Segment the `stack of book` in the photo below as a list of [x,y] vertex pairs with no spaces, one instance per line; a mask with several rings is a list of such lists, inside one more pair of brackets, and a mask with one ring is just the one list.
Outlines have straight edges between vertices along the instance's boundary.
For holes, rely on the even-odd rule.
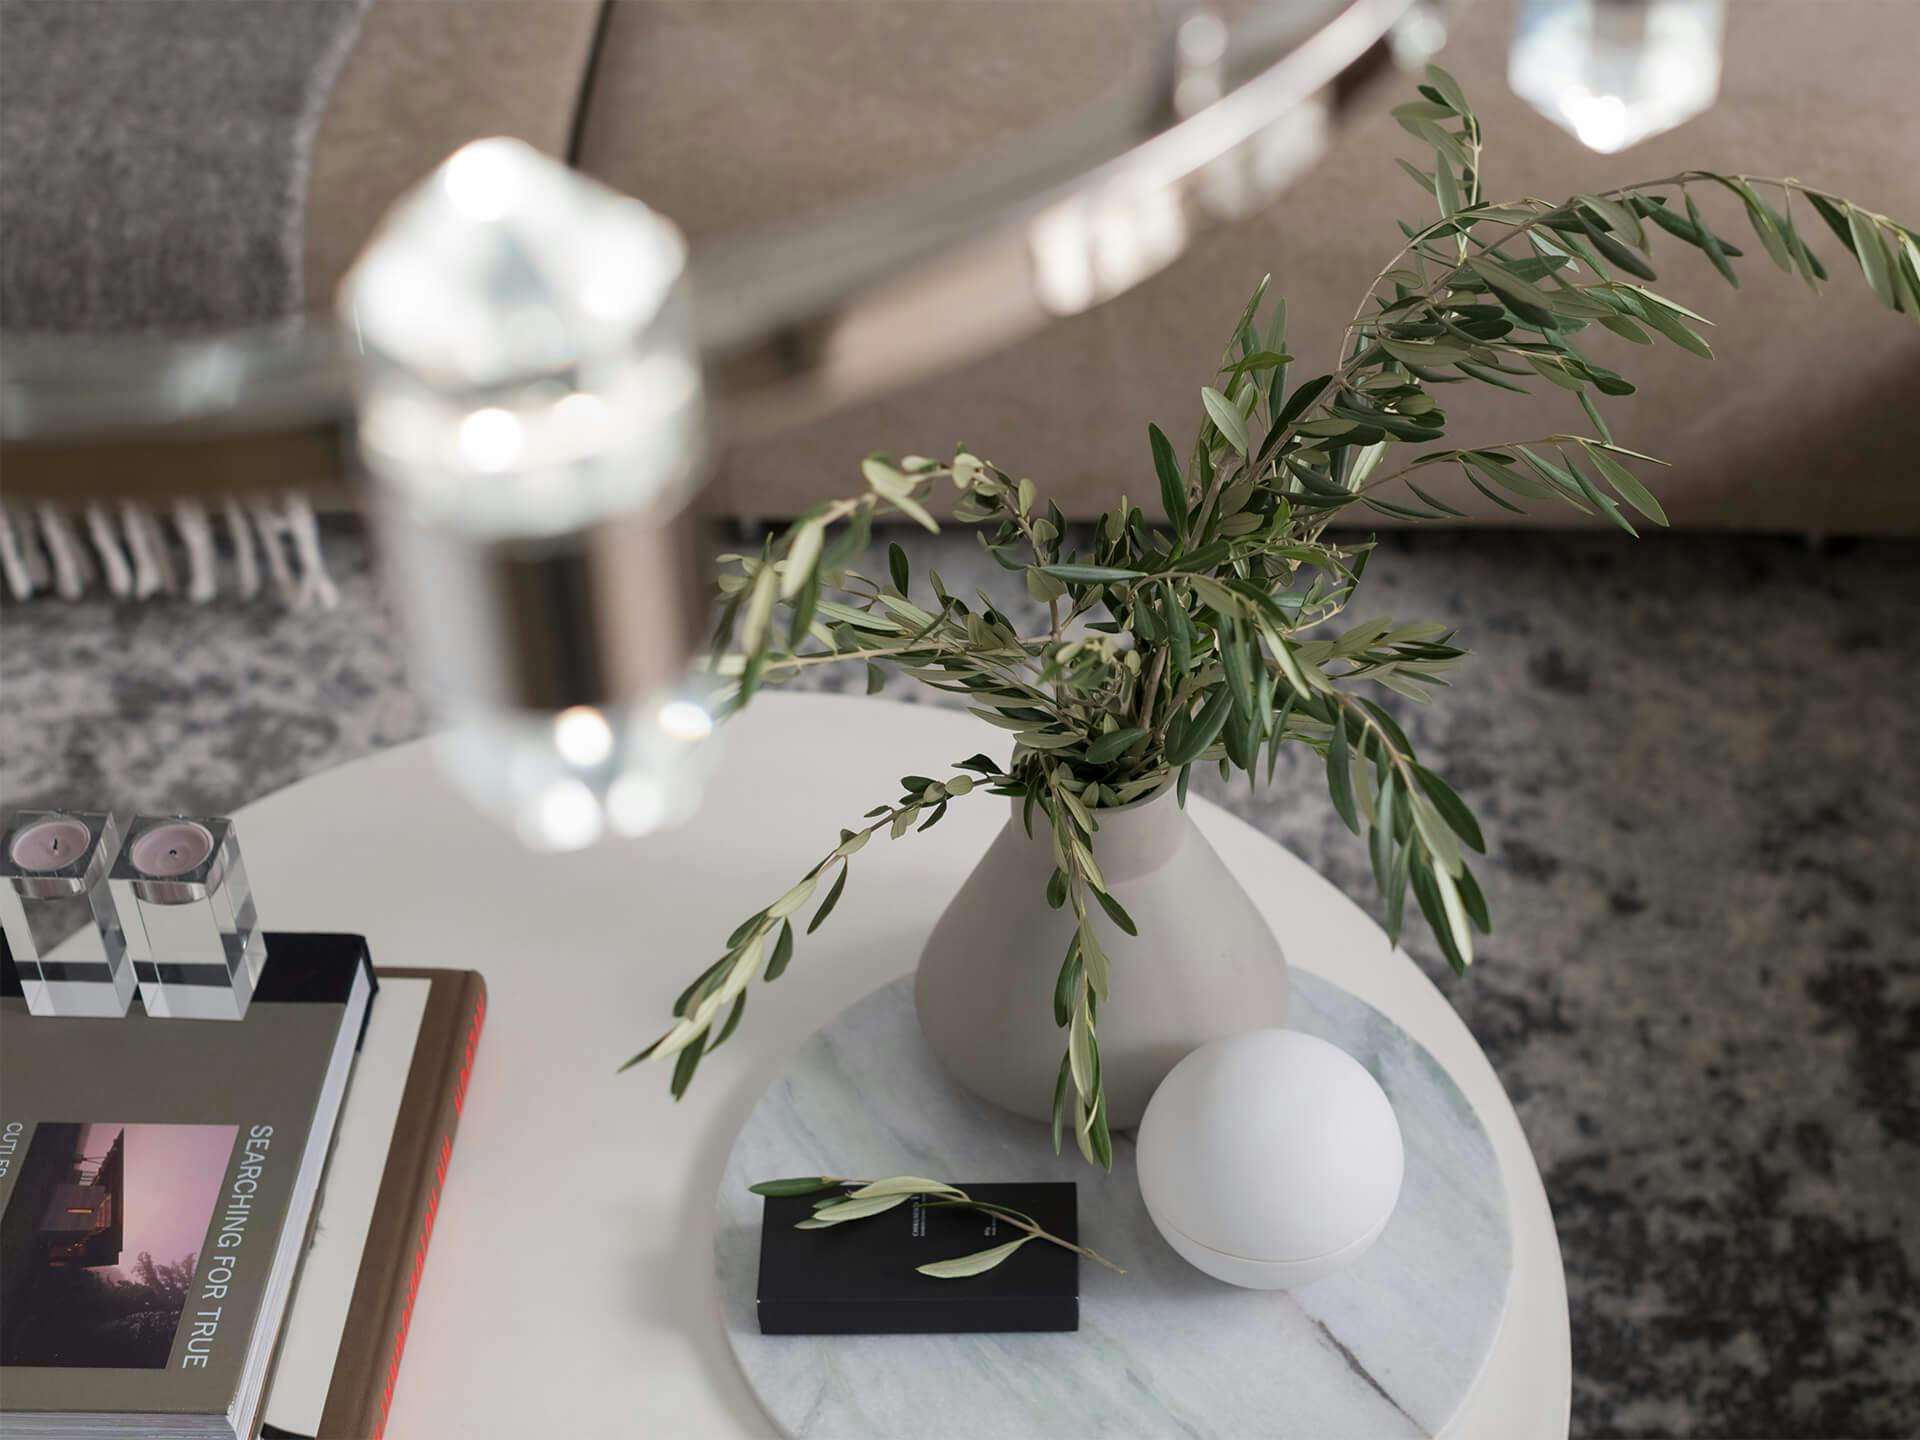
[[39,1437],[376,1437],[383,1431],[485,1008],[479,976],[451,971],[374,971],[360,936],[269,934],[267,967],[243,1022],[35,1017],[27,1013],[9,957],[0,949],[0,1436]]

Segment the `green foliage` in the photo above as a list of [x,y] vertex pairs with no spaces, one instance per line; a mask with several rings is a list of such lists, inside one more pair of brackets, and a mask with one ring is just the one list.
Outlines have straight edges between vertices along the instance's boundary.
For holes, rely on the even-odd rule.
[[[1192,765],[1255,773],[1289,742],[1323,755],[1333,808],[1368,845],[1389,935],[1397,942],[1409,890],[1448,962],[1464,971],[1489,916],[1465,853],[1485,850],[1479,826],[1452,788],[1422,765],[1374,688],[1425,704],[1465,654],[1446,624],[1346,618],[1373,542],[1327,532],[1331,520],[1357,508],[1412,520],[1461,515],[1439,487],[1462,483],[1504,510],[1561,503],[1638,533],[1628,513],[1664,525],[1662,505],[1634,467],[1664,463],[1616,443],[1596,402],[1635,388],[1588,349],[1600,332],[1638,346],[1664,341],[1708,359],[1707,318],[1653,290],[1656,232],[1697,251],[1732,285],[1743,249],[1708,226],[1693,190],[1730,192],[1766,256],[1817,291],[1830,274],[1794,217],[1810,209],[1848,252],[1881,304],[1920,322],[1920,246],[1912,229],[1800,182],[1691,171],[1561,202],[1484,200],[1481,128],[1454,80],[1436,67],[1396,119],[1431,151],[1432,170],[1403,166],[1438,206],[1439,218],[1406,234],[1352,318],[1339,369],[1289,387],[1285,302],[1267,306],[1263,280],[1229,336],[1185,467],[1160,427],[1146,427],[1157,519],[1125,498],[1097,522],[1089,551],[1064,550],[1065,518],[1035,487],[962,448],[951,460],[871,456],[862,465],[867,491],[811,510],[757,555],[724,556],[715,673],[738,707],[763,683],[823,663],[884,662],[967,703],[972,713],[1017,740],[1006,771],[977,755],[944,783],[914,776],[773,906],[749,918],[675,1006],[676,1023],[639,1058],[676,1055],[675,1094],[737,1021],[753,974],[776,978],[792,953],[790,913],[805,905],[828,868],[839,872],[808,933],[839,898],[852,854],[882,827],[894,838],[936,822],[977,780],[1049,827],[1056,866],[1047,898],[1076,917],[1054,995],[1055,1019],[1068,1034],[1054,1105],[1056,1148],[1070,1131],[1087,1160],[1111,1166],[1096,1021],[1115,971],[1089,918],[1096,910],[1132,934],[1096,863],[1099,812],[1175,787],[1183,802]],[[891,545],[883,578],[856,571],[874,516],[894,511],[936,530],[925,503],[940,486],[956,492],[954,514],[1049,613],[1045,630],[1023,636],[987,595],[953,596],[934,572],[916,596],[905,553]],[[1465,383],[1577,403],[1587,426],[1474,448],[1446,448],[1442,387]]]

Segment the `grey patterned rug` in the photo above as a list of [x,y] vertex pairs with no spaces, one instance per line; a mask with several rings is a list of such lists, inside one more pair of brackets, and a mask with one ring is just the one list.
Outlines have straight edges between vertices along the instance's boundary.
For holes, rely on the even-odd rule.
[[[1411,948],[1456,1002],[1513,1097],[1542,1169],[1558,1223],[1572,1306],[1575,1435],[1827,1439],[1920,1435],[1920,718],[1920,544],[1866,543],[1816,555],[1783,540],[1429,534],[1386,542],[1368,572],[1369,612],[1454,621],[1478,653],[1453,694],[1409,717],[1416,742],[1478,810],[1490,839],[1485,885],[1497,926],[1472,977],[1455,982],[1420,935]],[[281,614],[269,608],[37,604],[0,610],[0,793],[9,806],[61,801],[217,812],[420,730],[355,531],[329,537],[346,603],[334,614]],[[1316,767],[1295,756],[1267,791],[1208,791],[1309,859],[1364,904],[1372,900],[1365,857],[1331,813]],[[960,593],[998,574],[961,539],[907,543]]]

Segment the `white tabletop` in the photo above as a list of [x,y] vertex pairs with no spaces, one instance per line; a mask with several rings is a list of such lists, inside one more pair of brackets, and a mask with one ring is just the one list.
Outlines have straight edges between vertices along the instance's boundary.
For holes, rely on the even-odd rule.
[[[563,856],[531,854],[449,789],[424,744],[405,745],[303,782],[242,810],[240,831],[261,916],[268,929],[353,930],[367,935],[377,964],[478,968],[489,982],[489,1011],[387,1432],[393,1438],[554,1434],[710,1436],[774,1434],[734,1365],[720,1322],[712,1256],[713,1199],[733,1134],[778,1062],[851,1001],[913,967],[927,931],[1006,815],[1001,800],[959,800],[939,828],[863,850],[832,922],[800,946],[784,980],[755,988],[741,1027],[676,1106],[659,1066],[615,1076],[617,1065],[656,1035],[680,988],[714,957],[734,924],[785,890],[868,807],[892,799],[901,774],[927,773],[997,743],[996,733],[959,712],[829,697],[772,695],[725,730],[726,753],[699,817],[674,833]],[[1282,935],[1291,963],[1335,980],[1407,1028],[1443,1063],[1480,1114],[1500,1158],[1514,1235],[1514,1288],[1489,1363],[1449,1437],[1566,1436],[1571,1359],[1564,1277],[1547,1201],[1518,1120],[1476,1042],[1436,989],[1357,907],[1288,852],[1222,810],[1194,800],[1196,819]]]

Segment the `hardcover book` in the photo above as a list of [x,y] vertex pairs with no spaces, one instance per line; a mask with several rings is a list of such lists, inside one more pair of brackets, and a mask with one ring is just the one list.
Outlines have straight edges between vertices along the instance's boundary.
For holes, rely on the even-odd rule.
[[251,1437],[256,1430],[266,1379],[374,984],[364,940],[355,935],[268,934],[268,962],[244,1021],[36,1017],[28,1014],[9,955],[0,949],[0,1269],[0,1434],[11,1437]]
[[[765,1334],[830,1334],[1072,1331],[1078,1328],[1078,1255],[1046,1241],[1032,1241],[994,1269],[960,1280],[920,1275],[916,1266],[994,1247],[1019,1236],[1006,1222],[982,1213],[928,1205],[921,1196],[872,1217],[818,1230],[800,1231],[794,1226],[811,1215],[815,1196],[765,1198],[757,1305],[760,1328]],[[981,1184],[957,1182],[973,1197],[1027,1213],[1045,1230],[1077,1244],[1077,1189],[1072,1182]]]
[[416,1297],[428,1277],[429,1248],[485,1017],[486,991],[481,976],[470,971],[381,968],[379,1004],[370,1018],[354,1071],[268,1394],[261,1435],[275,1440],[380,1440],[395,1393]]

